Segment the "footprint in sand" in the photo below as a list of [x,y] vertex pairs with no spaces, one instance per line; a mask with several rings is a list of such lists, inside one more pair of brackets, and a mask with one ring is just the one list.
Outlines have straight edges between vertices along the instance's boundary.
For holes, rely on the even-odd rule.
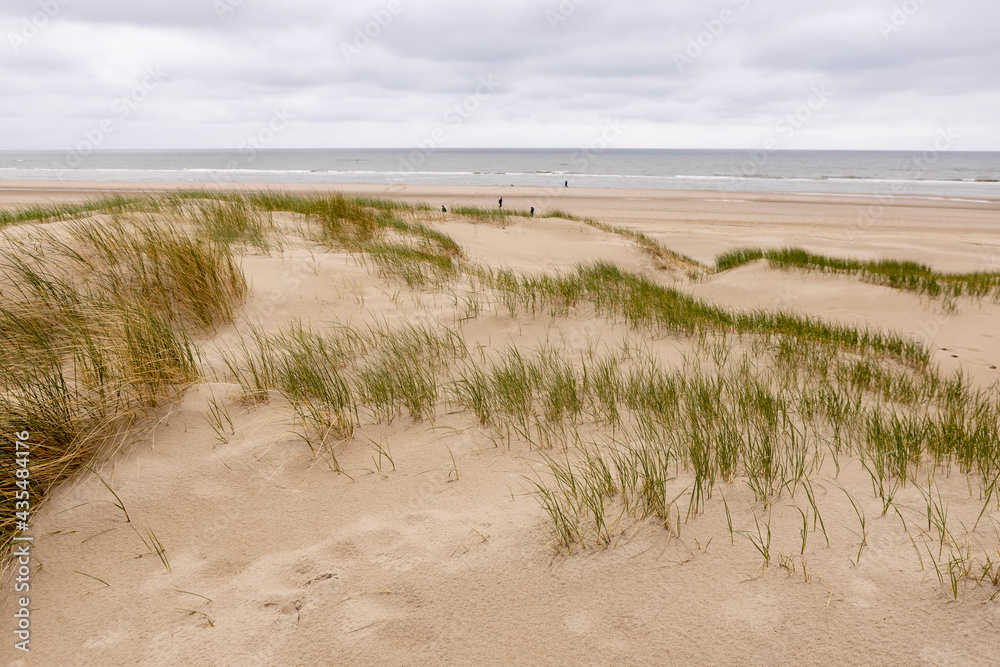
[[324,573],[308,581],[304,585],[305,588],[315,583],[326,581],[333,579],[339,579],[339,575],[334,573]]

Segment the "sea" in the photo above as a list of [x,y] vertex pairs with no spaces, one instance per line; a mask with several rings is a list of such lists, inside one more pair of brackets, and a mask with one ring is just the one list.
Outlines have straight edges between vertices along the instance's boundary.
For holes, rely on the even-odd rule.
[[3,180],[100,181],[162,182],[175,181],[197,184],[220,182],[255,184],[410,184],[688,190],[735,192],[921,197],[985,202],[1000,200],[1000,153],[929,150],[925,152],[776,150],[488,149],[266,149],[246,148],[238,150],[178,150],[0,151],[0,188]]

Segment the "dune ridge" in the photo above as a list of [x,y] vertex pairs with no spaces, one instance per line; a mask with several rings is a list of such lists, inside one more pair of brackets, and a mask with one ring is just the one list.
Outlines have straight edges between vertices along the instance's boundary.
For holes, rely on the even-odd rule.
[[[797,247],[832,257],[914,260],[943,273],[1000,272],[995,204],[897,200],[873,221],[862,198],[502,189],[506,216],[493,215],[495,193],[465,188],[353,186],[337,190],[220,188],[213,193],[102,184],[9,184],[0,201],[7,208],[87,202],[100,190],[130,198],[1,228],[10,246],[62,257],[63,275],[41,261],[34,271],[114,310],[122,294],[182,294],[184,270],[149,281],[166,241],[216,262],[220,282],[197,289],[227,295],[210,314],[177,297],[151,304],[198,367],[172,366],[157,381],[106,386],[134,390],[93,462],[51,491],[34,520],[36,572],[32,585],[33,655],[25,659],[8,641],[0,650],[5,664],[334,664],[597,663],[830,663],[991,664],[1000,653],[995,627],[1000,618],[1000,496],[997,434],[1000,306],[992,296],[937,295],[866,282],[858,276],[753,262],[716,272],[716,256],[744,246]],[[135,259],[125,266],[97,230],[110,230]],[[449,213],[458,205],[481,208],[479,215]],[[11,610],[9,567],[3,584]],[[5,288],[17,282],[7,263]]]

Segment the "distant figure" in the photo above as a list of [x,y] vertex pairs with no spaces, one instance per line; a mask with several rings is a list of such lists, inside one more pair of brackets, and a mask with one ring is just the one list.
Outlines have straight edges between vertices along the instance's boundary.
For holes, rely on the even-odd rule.
[[500,196],[499,203],[499,208],[503,209],[502,208],[503,202],[503,198],[501,197]]
[[530,210],[530,217],[533,217],[534,215],[534,211],[535,211],[534,207],[531,207]]
[[447,213],[447,210],[445,206],[442,206],[442,211],[443,213]]
[[568,181],[569,180],[565,181],[564,186],[566,188],[568,188]]

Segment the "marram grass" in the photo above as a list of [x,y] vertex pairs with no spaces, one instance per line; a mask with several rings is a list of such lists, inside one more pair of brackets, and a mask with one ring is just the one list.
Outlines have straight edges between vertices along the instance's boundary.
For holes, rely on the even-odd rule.
[[[565,550],[613,545],[627,526],[653,521],[674,534],[722,498],[733,539],[745,536],[765,563],[788,563],[771,536],[771,509],[789,502],[802,515],[802,553],[816,541],[831,542],[813,484],[822,467],[861,461],[883,516],[910,516],[897,500],[900,487],[916,485],[927,500],[925,531],[903,521],[918,554],[954,594],[970,582],[998,586],[1000,564],[975,548],[1000,501],[1000,445],[997,434],[1000,405],[995,390],[978,390],[962,375],[942,376],[930,367],[927,349],[898,335],[774,311],[739,311],[717,307],[605,262],[592,263],[562,274],[527,274],[470,267],[458,245],[419,215],[423,207],[376,199],[258,193],[185,192],[156,199],[111,200],[79,210],[21,212],[11,218],[38,221],[105,213],[101,222],[72,220],[65,236],[37,233],[0,251],[0,334],[9,344],[0,349],[0,429],[38,433],[35,492],[42,493],[87,462],[148,409],[198,377],[194,337],[233,320],[247,292],[235,253],[247,248],[265,251],[278,241],[273,213],[291,214],[304,222],[310,241],[357,255],[386,277],[423,290],[468,285],[470,307],[450,325],[319,327],[290,324],[272,333],[245,327],[239,343],[221,351],[226,372],[250,402],[265,401],[276,391],[290,400],[297,431],[314,452],[327,455],[334,469],[359,425],[412,419],[433,423],[444,409],[465,413],[500,444],[519,440],[546,451],[534,488],[558,545]],[[468,353],[461,328],[492,308],[497,316],[563,318],[603,316],[634,327],[620,349],[568,351],[552,345]],[[925,473],[955,467],[980,487],[983,514],[961,535]],[[757,504],[746,530],[739,530],[721,493],[735,483],[744,486]],[[696,345],[696,354],[678,368],[661,363],[650,340],[667,338]],[[675,267],[696,264],[641,235],[609,227]],[[865,547],[874,517],[849,495],[858,517],[855,562],[868,557]],[[5,442],[0,478],[6,510],[12,503],[13,458]],[[789,250],[779,257],[791,265],[819,261]],[[719,267],[750,261],[755,251],[740,251]]]
[[90,462],[101,450],[113,446],[131,423],[164,398],[198,378],[192,332],[206,330],[230,320],[247,292],[244,277],[226,247],[193,239],[176,226],[116,218],[101,225],[80,221],[70,222],[65,240],[45,231],[28,234],[0,246],[0,374],[0,437],[4,438],[0,468],[3,513],[0,522],[0,545],[8,546],[13,535],[16,470],[12,434],[27,431],[31,437],[31,493],[37,504],[50,488]]
[[661,331],[690,335],[701,331],[761,336],[776,340],[782,337],[793,337],[856,352],[872,351],[889,355],[902,361],[924,367],[928,363],[929,353],[923,346],[912,340],[870,329],[861,330],[847,325],[831,324],[819,319],[780,311],[761,310],[742,312],[729,310],[706,303],[605,262],[579,266],[574,273],[558,275],[519,275],[507,270],[481,272],[480,277],[484,284],[497,291],[513,314],[520,309],[533,313],[541,310],[557,313],[586,302],[601,312],[620,317],[637,327],[653,327]]
[[868,282],[936,297],[941,296],[947,297],[970,296],[976,297],[991,296],[1000,299],[1000,272],[982,271],[967,273],[945,273],[936,271],[926,265],[911,261],[890,259],[873,261],[839,258],[815,254],[799,248],[788,247],[763,251],[759,248],[739,248],[719,255],[716,259],[716,269],[721,272],[760,259],[767,259],[772,267],[784,269],[815,270],[856,276]]

